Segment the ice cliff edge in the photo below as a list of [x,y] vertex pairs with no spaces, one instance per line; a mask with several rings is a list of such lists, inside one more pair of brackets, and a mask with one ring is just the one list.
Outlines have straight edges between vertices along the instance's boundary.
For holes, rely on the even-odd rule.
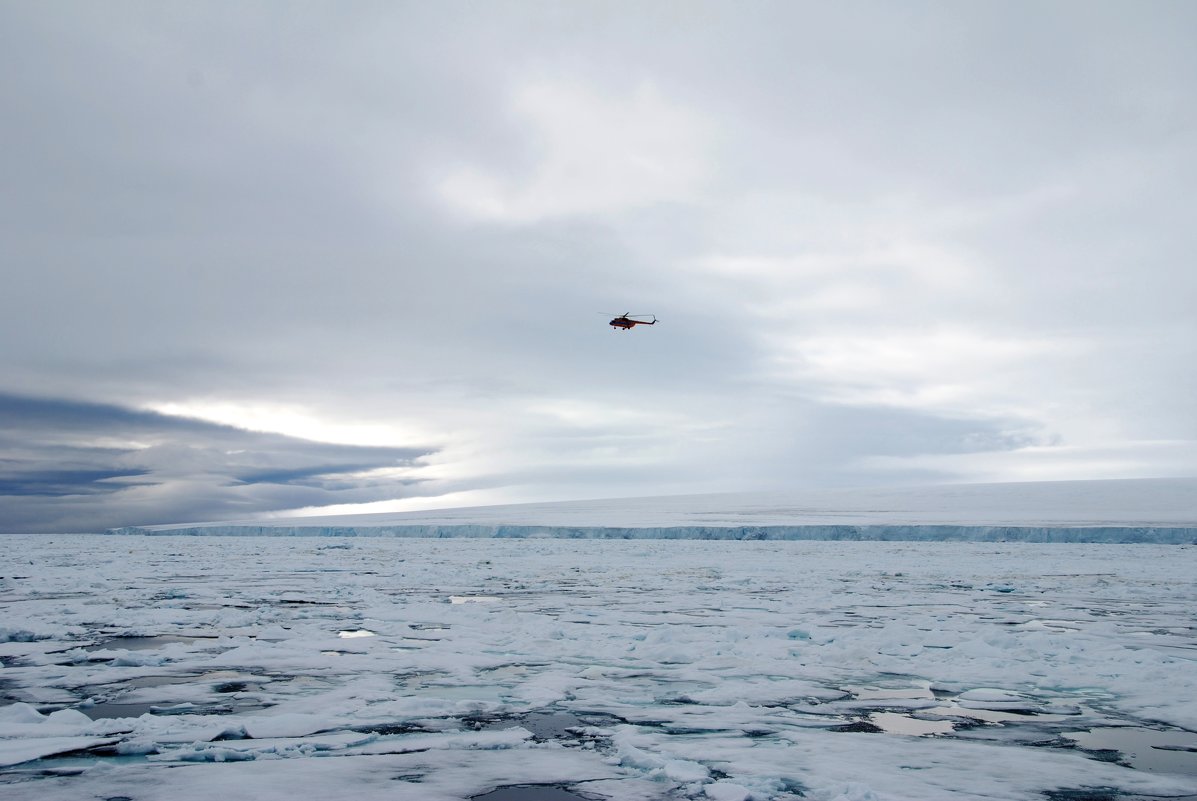
[[1074,527],[1050,526],[1027,527],[995,526],[878,525],[694,527],[577,527],[445,525],[385,526],[292,526],[236,524],[162,528],[127,527],[109,530],[110,534],[202,536],[477,538],[648,539],[740,540],[929,541],[1115,543],[1197,544],[1197,527],[1096,526]]
[[1197,543],[1197,478],[952,485],[629,498],[445,509],[431,511],[327,517],[299,517],[118,528],[108,533],[152,535],[495,538],[800,540],[1019,541],[1038,542]]

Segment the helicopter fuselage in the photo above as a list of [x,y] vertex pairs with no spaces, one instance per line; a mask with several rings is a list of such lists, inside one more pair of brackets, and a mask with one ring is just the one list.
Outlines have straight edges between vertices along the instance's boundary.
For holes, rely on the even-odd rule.
[[655,318],[651,321],[647,321],[632,319],[626,316],[621,316],[613,319],[609,322],[610,326],[616,329],[628,330],[637,325],[655,325],[657,322]]

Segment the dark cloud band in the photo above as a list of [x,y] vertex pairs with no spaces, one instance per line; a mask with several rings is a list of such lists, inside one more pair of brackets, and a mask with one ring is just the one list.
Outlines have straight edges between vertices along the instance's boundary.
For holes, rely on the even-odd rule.
[[307,506],[375,501],[401,496],[414,479],[393,476],[392,470],[409,467],[432,451],[422,448],[376,447],[317,442],[107,404],[0,394],[0,531],[67,531],[96,530],[129,523],[149,524],[189,519],[217,519]]

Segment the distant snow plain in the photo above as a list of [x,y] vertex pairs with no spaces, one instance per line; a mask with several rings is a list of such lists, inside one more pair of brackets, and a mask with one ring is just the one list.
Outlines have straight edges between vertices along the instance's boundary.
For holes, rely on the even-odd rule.
[[[1197,547],[1181,533],[1160,545],[1153,532],[1197,530],[1197,480],[1160,480],[583,502],[315,521],[320,532],[355,536],[185,536],[180,533],[297,533],[312,520],[163,528],[121,535],[6,536],[0,570],[0,793],[5,799],[329,798],[513,801],[705,799],[855,801],[906,799],[1128,799],[1197,797]],[[992,541],[1027,529],[1119,532],[1125,542]],[[827,541],[767,537],[808,526],[826,526]],[[402,526],[461,526],[421,538]],[[723,527],[730,539],[684,539]],[[925,542],[931,525],[949,540]]]

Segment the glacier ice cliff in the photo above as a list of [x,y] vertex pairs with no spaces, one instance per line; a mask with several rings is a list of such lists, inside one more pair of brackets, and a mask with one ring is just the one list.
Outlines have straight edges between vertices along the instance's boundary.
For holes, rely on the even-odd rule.
[[305,536],[340,537],[799,540],[983,541],[1152,543],[1197,544],[1197,478],[1176,478],[837,489],[607,499],[320,517],[298,517],[118,528],[109,533],[233,536]]
[[322,526],[233,524],[155,528],[127,527],[109,530],[111,534],[197,536],[482,538],[643,539],[889,541],[934,541],[1197,544],[1197,527],[1115,526],[1073,526],[874,525],[638,527],[493,525]]

